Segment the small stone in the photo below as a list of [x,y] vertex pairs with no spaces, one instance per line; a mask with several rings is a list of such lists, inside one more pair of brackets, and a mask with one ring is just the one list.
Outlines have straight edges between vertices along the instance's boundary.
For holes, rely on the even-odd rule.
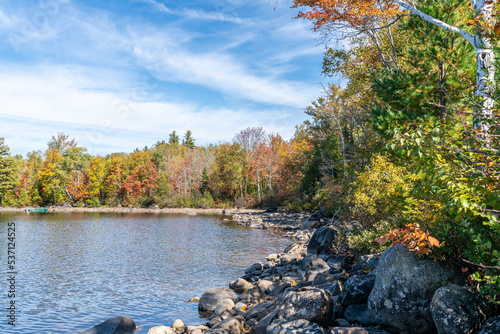
[[175,332],[176,331],[171,328],[166,326],[156,326],[149,329],[148,334],[174,334]]

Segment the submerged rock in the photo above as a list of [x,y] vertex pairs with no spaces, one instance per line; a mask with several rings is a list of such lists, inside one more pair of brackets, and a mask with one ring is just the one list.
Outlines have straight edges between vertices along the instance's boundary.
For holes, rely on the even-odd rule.
[[79,334],[134,334],[137,327],[134,321],[130,317],[122,316],[120,317],[110,318],[102,323],[93,327],[89,329],[78,333]]

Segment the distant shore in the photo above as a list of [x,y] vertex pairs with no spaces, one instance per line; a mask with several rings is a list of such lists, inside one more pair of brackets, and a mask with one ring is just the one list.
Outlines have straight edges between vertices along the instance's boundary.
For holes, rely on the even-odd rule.
[[[115,207],[97,207],[93,208],[79,207],[71,207],[55,206],[53,207],[48,207],[48,212],[80,212],[85,213],[85,212],[116,213],[160,213],[183,214],[216,214],[223,215],[221,214],[229,215],[247,213],[254,213],[265,212],[265,210],[251,209],[242,209],[230,208],[226,209],[216,208],[209,208],[205,209],[201,208],[141,208]],[[36,208],[34,207],[24,207],[20,208],[16,207],[0,207],[0,212],[23,212],[27,209]]]

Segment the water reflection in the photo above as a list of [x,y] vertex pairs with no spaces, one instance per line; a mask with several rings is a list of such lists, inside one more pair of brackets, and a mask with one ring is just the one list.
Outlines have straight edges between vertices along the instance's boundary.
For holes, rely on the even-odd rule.
[[[177,317],[189,324],[200,324],[204,321],[197,316],[197,305],[184,302],[190,298],[201,295],[206,289],[213,287],[224,287],[243,273],[243,269],[270,253],[282,250],[287,242],[279,233],[269,230],[252,230],[238,226],[231,222],[223,222],[219,216],[190,216],[169,214],[97,213],[18,214],[10,213],[0,213],[0,259],[6,259],[6,240],[7,222],[16,221],[16,262],[18,271],[16,300],[18,321],[15,330],[2,321],[0,327],[3,333],[72,333],[86,329],[111,317],[126,315],[132,317],[141,328],[137,333],[142,334],[155,325],[170,325]],[[7,291],[6,280],[1,279],[0,290]],[[1,267],[2,276],[6,276],[7,268]],[[7,297],[0,297],[0,303],[7,303]]]

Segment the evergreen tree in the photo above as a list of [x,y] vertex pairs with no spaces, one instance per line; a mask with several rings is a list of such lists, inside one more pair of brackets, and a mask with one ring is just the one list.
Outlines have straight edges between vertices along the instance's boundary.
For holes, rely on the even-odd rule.
[[17,172],[15,168],[14,159],[10,155],[8,146],[4,142],[4,138],[0,138],[0,205],[2,205],[5,194],[15,186]]
[[189,129],[185,135],[182,144],[189,149],[194,149],[195,147],[194,141],[195,143],[195,141],[193,137],[192,138],[192,133]]
[[178,145],[179,143],[179,137],[176,133],[176,131],[174,131],[169,135],[169,139],[168,143],[171,144],[173,144]]

